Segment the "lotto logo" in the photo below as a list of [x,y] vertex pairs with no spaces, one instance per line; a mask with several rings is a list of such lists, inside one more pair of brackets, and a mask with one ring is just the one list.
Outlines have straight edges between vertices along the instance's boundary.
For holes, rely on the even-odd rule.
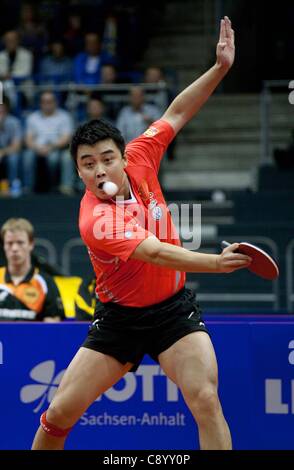
[[[159,365],[141,365],[135,373],[127,373],[121,380],[121,385],[118,390],[115,386],[110,388],[101,396],[97,398],[97,402],[105,398],[114,402],[125,402],[132,398],[135,393],[139,393],[143,402],[154,402],[156,399],[156,383],[160,380],[164,382],[166,402],[177,402],[179,399],[179,394],[177,386],[167,378],[161,369]],[[55,361],[51,360],[47,360],[38,364],[32,368],[29,374],[31,382],[23,386],[20,391],[20,401],[25,404],[34,403],[33,413],[37,413],[43,408],[48,407],[52,400],[63,375],[65,370],[57,371]]]

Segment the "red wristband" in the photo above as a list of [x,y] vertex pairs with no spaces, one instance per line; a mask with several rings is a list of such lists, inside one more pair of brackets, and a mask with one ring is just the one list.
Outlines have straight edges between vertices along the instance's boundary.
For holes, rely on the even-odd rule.
[[72,428],[62,429],[48,422],[46,418],[46,411],[41,415],[40,422],[40,423],[44,431],[48,434],[55,437],[64,437],[70,432]]

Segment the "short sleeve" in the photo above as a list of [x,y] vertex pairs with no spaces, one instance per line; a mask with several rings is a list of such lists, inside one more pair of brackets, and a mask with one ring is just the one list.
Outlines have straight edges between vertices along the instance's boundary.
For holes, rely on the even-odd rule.
[[104,208],[99,206],[94,211],[94,220],[91,228],[87,230],[86,242],[92,253],[100,257],[101,252],[117,257],[123,261],[126,262],[141,242],[146,239],[154,235],[142,227],[133,216],[130,215],[126,209],[118,207],[114,205],[109,207]]
[[131,141],[126,147],[126,151],[130,164],[145,165],[153,168],[158,174],[161,160],[168,146],[174,137],[175,133],[171,125],[167,122],[163,120],[158,120],[151,124],[145,132],[137,138]]

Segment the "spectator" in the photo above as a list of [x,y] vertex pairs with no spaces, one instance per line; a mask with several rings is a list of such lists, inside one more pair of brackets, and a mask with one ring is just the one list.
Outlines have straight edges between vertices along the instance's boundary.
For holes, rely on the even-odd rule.
[[101,67],[101,84],[110,86],[110,90],[108,91],[106,90],[100,93],[101,98],[104,102],[106,107],[106,113],[110,120],[114,122],[116,121],[119,112],[121,107],[121,90],[111,88],[111,86],[118,83],[118,75],[117,70],[115,66],[111,64],[106,64]]
[[100,39],[98,34],[94,33],[87,33],[85,37],[85,51],[77,55],[74,60],[74,81],[79,84],[96,84],[101,82],[101,68],[102,64],[106,62],[108,58],[106,54],[101,53]]
[[106,113],[106,109],[104,103],[100,97],[101,96],[96,93],[92,93],[92,94],[89,99],[87,105],[87,116],[88,120],[98,119],[105,119],[109,122],[112,122],[111,121]]
[[104,30],[102,40],[102,51],[104,52],[114,61],[116,60],[117,50],[118,35],[117,26],[117,20],[115,16],[111,14],[110,13],[105,20],[104,26]]
[[[19,175],[20,153],[22,137],[21,125],[18,119],[10,114],[10,104],[8,98],[4,96],[3,102],[0,106],[0,175],[0,179],[2,179],[2,168],[5,167],[5,172],[8,178],[10,191],[13,191],[15,186],[19,181]],[[14,195],[20,195],[20,191],[19,193]]]
[[49,82],[58,83],[67,82],[72,80],[72,61],[69,57],[65,55],[65,51],[64,44],[62,40],[54,40],[50,45],[51,54],[43,58],[40,64],[40,78],[41,82]]
[[[152,90],[146,93],[148,94],[147,100],[149,103],[154,104],[159,108],[161,113],[166,109],[169,103],[173,100],[175,96],[167,87],[167,83],[161,68],[155,66],[151,66],[146,69],[144,76],[144,82],[148,84],[156,84],[160,89],[155,92]],[[176,143],[177,139],[175,138],[168,147],[166,152],[168,160],[171,161],[175,159],[175,153]]]
[[165,81],[162,70],[159,67],[155,66],[151,66],[147,68],[144,75],[144,79],[145,83],[156,83],[165,82]]
[[117,83],[117,71],[114,65],[110,64],[106,64],[101,67],[101,84],[113,84]]
[[19,98],[23,99],[24,95],[27,99],[31,98],[28,92],[17,94],[15,86],[16,84],[23,83],[29,79],[33,71],[33,56],[31,52],[24,48],[19,46],[19,36],[16,30],[12,30],[6,32],[3,38],[5,49],[0,52],[0,79],[3,83],[3,87],[5,94],[9,97],[12,109],[16,109],[19,104]]
[[12,30],[6,32],[3,39],[4,41],[5,48],[0,54],[0,80],[7,80],[12,78],[19,79],[28,78],[32,74],[33,62],[33,57],[31,52],[24,48],[19,46],[19,36],[16,30]]
[[35,183],[36,158],[39,157],[45,161],[49,171],[49,177],[50,187],[55,189],[57,181],[57,172],[60,165],[61,167],[61,178],[59,190],[63,193],[67,194],[71,194],[73,190],[74,168],[67,148],[73,129],[73,124],[70,116],[68,112],[58,108],[55,96],[52,91],[46,91],[41,94],[40,103],[40,110],[34,112],[28,116],[25,140],[27,148],[23,155],[24,165],[24,186],[27,191],[33,191]]
[[58,290],[52,278],[45,274],[39,272],[38,268],[32,266],[31,255],[34,245],[34,229],[30,222],[25,219],[19,218],[17,219],[10,219],[5,222],[1,229],[1,237],[7,262],[7,266],[0,268],[0,321],[14,321],[12,320],[30,321],[58,322],[64,318],[62,305]]
[[162,70],[158,67],[148,67],[145,72],[144,77],[144,82],[151,85],[153,84],[158,86],[160,88],[157,90],[151,90],[152,94],[146,98],[148,102],[152,103],[158,107],[162,114],[169,104],[169,99],[168,92],[166,86],[166,82],[164,78]]
[[117,125],[127,143],[142,134],[151,123],[159,119],[160,115],[160,111],[156,106],[145,103],[145,97],[143,89],[139,86],[133,86],[130,91],[130,105],[123,107],[119,114],[117,121]]
[[19,35],[22,46],[30,50],[34,56],[35,59],[40,57],[42,53],[43,53],[47,43],[47,36],[45,28],[41,21],[39,17],[38,12],[33,4],[29,3],[25,3],[21,6],[20,17],[20,22],[18,30]]
[[77,54],[83,47],[83,38],[84,36],[82,28],[82,23],[80,15],[76,13],[73,13],[68,16],[67,25],[65,30],[64,35],[65,40],[67,49],[70,55],[73,56]]

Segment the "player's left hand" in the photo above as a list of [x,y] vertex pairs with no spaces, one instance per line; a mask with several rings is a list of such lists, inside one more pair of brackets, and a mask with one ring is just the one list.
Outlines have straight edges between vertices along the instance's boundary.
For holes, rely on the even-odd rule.
[[235,55],[235,50],[234,31],[231,26],[231,20],[226,16],[221,20],[220,31],[220,35],[216,50],[217,61],[217,65],[229,69],[232,65],[234,61]]

